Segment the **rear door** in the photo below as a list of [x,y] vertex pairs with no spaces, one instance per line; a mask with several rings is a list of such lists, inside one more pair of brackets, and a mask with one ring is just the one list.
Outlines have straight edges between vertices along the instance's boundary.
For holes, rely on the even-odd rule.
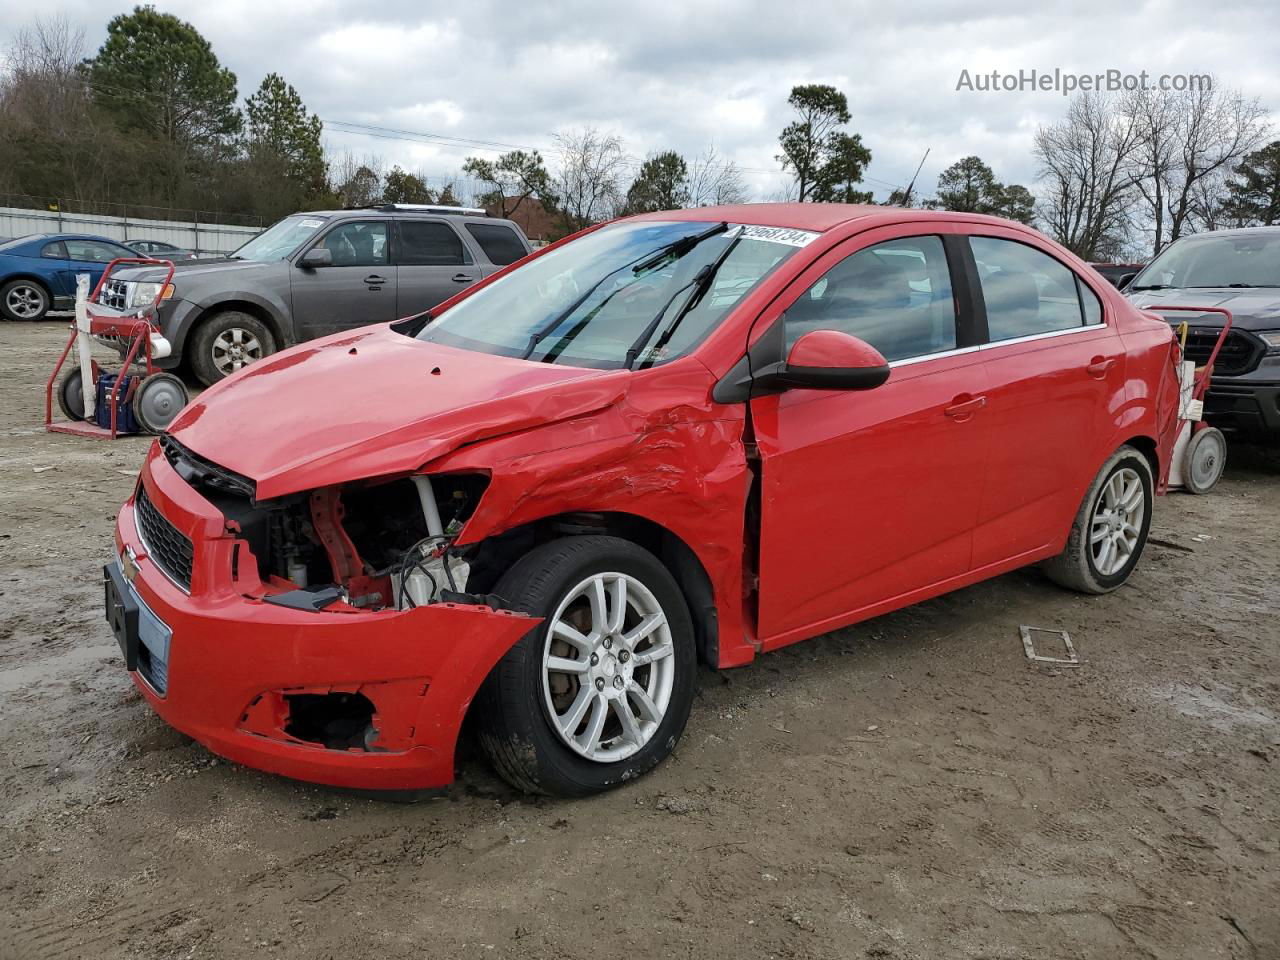
[[1110,437],[1103,424],[1114,423],[1115,409],[1124,399],[1124,355],[1122,341],[1103,312],[1102,301],[1076,272],[1018,232],[983,228],[983,235],[969,237],[978,291],[979,323],[985,322],[987,344],[981,348],[990,382],[987,414],[993,433],[989,466],[974,537],[974,566],[979,567],[1039,551],[1064,539],[1087,485],[1102,462],[1098,445]]
[[323,248],[329,250],[333,261],[330,266],[311,268],[291,267],[290,282],[294,326],[300,340],[311,339],[341,330],[396,319],[396,274],[390,260],[390,225],[386,219],[340,220],[305,249]]
[[468,245],[448,220],[425,218],[397,219],[395,249],[397,285],[397,316],[407,316],[428,310],[480,279],[484,275]]
[[836,329],[859,337],[881,350],[893,367],[888,383],[868,391],[793,390],[751,400],[752,421],[761,462],[758,628],[765,650],[807,636],[902,602],[901,597],[963,575],[970,567],[972,534],[981,493],[988,436],[985,369],[976,346],[965,275],[948,251],[955,241],[949,225],[931,225],[929,234],[914,235],[908,226],[869,231],[821,257],[760,321],[780,314],[788,346],[810,329]]

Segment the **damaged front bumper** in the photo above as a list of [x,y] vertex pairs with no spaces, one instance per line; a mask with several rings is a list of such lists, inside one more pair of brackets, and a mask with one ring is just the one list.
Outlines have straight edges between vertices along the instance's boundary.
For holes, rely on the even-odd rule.
[[[260,582],[241,557],[248,549],[215,508],[188,485],[153,447],[141,474],[146,498],[172,527],[181,551],[190,542],[189,587],[167,571],[174,543],[156,544],[158,564],[139,531],[136,496],[123,506],[116,524],[117,557],[107,572],[107,614],[124,648],[131,678],[163,720],[227,759],[262,770],[316,783],[365,789],[412,790],[444,786],[453,780],[454,748],[465,713],[481,682],[500,658],[539,621],[527,616],[482,606],[440,603],[404,610],[365,611],[338,602],[316,612],[263,602]],[[129,638],[130,622],[142,635]]]

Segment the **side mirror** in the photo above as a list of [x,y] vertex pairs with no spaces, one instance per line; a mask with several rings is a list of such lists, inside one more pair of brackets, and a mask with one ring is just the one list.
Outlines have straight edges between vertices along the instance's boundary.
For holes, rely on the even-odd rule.
[[298,262],[299,268],[310,269],[333,266],[332,252],[326,247],[313,247],[305,252]]
[[863,340],[835,330],[816,330],[803,334],[793,345],[786,360],[770,371],[762,371],[755,381],[764,385],[798,388],[837,390],[853,390],[870,389],[882,385],[890,376],[890,367],[880,352]]
[[1116,288],[1123,291],[1133,280],[1136,276],[1136,273],[1131,272],[1123,275],[1116,281]]

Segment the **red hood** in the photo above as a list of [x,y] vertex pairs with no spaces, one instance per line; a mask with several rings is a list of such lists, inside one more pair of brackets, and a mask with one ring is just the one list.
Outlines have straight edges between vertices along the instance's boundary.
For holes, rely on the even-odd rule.
[[578,416],[609,406],[622,395],[627,378],[625,371],[600,371],[530,362],[419,342],[380,325],[303,344],[260,362],[206,391],[181,412],[169,431],[177,440],[211,462],[255,480],[260,500],[360,478],[412,470],[464,444]]

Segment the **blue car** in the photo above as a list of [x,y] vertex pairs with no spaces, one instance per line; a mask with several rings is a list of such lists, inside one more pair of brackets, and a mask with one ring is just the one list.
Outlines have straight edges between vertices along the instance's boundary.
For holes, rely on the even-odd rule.
[[74,304],[77,274],[88,272],[92,289],[110,261],[120,258],[138,258],[138,253],[110,239],[79,234],[35,234],[0,242],[0,315],[11,321],[39,320],[51,309],[70,309]]

